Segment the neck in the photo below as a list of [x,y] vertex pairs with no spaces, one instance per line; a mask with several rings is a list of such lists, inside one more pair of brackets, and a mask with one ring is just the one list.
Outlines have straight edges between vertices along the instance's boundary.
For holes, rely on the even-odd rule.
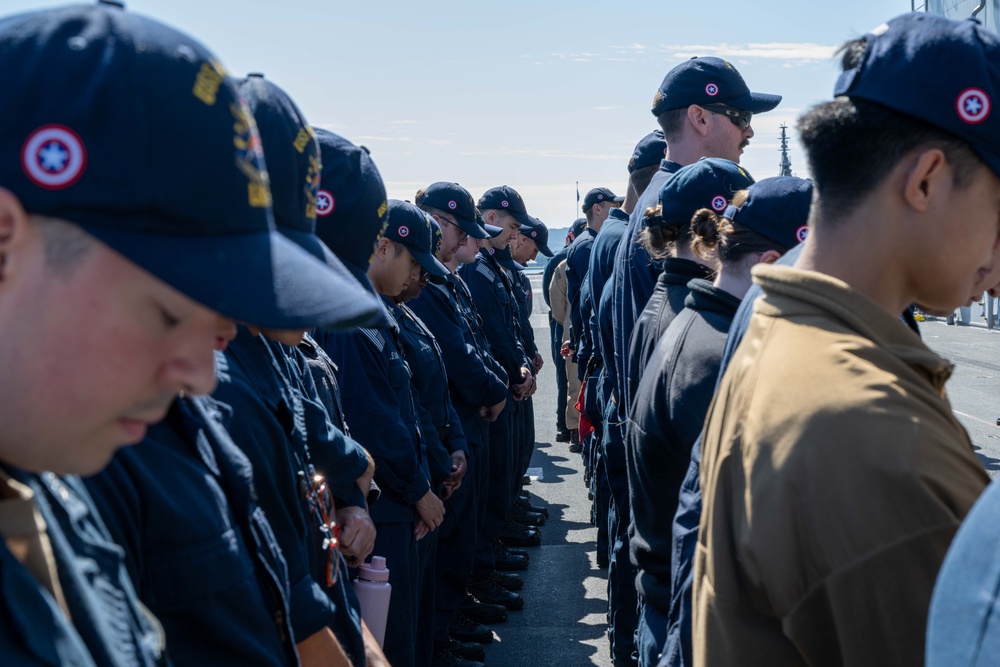
[[876,303],[893,316],[897,316],[916,299],[908,285],[906,255],[908,251],[905,244],[899,241],[905,234],[894,212],[873,197],[856,207],[849,215],[827,222],[818,205],[814,205],[809,235],[794,266],[800,269],[822,273],[841,280]]
[[715,287],[732,295],[737,298],[742,299],[750,288],[752,284],[752,277],[750,271],[751,264],[746,264],[743,262],[739,262],[735,265],[722,265],[713,283]]
[[683,166],[693,164],[703,157],[710,157],[703,147],[685,139],[672,144],[669,143],[664,155],[666,160],[674,162]]

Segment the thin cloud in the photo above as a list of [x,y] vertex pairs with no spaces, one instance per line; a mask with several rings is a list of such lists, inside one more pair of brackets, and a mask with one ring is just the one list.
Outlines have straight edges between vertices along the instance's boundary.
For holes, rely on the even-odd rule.
[[661,46],[661,50],[679,59],[697,56],[714,56],[732,59],[745,58],[779,59],[789,61],[811,61],[828,60],[832,58],[838,47],[806,42],[772,42],[768,43],[731,44],[724,43],[697,45],[670,44]]
[[395,137],[371,135],[364,135],[356,137],[356,141],[373,141],[390,142],[413,143],[414,139],[410,137]]
[[556,158],[561,159],[566,158],[588,160],[622,160],[622,156],[618,154],[611,155],[605,154],[594,154],[542,149],[522,149],[501,148],[476,151],[467,151],[459,153],[464,156],[522,156],[542,158]]

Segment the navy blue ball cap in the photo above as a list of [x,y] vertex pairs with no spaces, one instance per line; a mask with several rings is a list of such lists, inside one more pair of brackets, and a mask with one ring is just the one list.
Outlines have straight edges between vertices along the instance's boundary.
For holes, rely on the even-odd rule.
[[515,189],[506,185],[490,188],[480,198],[477,205],[480,210],[499,210],[509,212],[520,224],[531,224],[523,199]]
[[762,113],[774,109],[782,99],[781,95],[751,92],[740,73],[728,61],[715,57],[695,57],[676,66],[667,73],[654,97],[651,111],[655,117],[668,110],[685,108],[691,105],[722,104],[753,113]]
[[909,13],[895,18],[867,35],[865,51],[859,67],[843,72],[834,87],[834,94],[874,102],[922,120],[965,140],[994,173],[1000,176],[1000,112],[992,113],[994,103],[1000,103],[1000,37],[973,20],[956,20],[930,13]]
[[754,181],[747,171],[734,162],[719,158],[703,158],[697,162],[680,169],[664,183],[659,192],[659,201],[662,211],[660,219],[654,222],[661,226],[682,226],[689,225],[695,213],[701,209],[709,209],[721,217],[725,213],[734,194],[738,191],[748,188]]
[[628,163],[628,172],[630,174],[637,170],[651,166],[658,165],[665,157],[667,146],[662,130],[656,130],[642,138],[635,147],[633,154]]
[[165,25],[106,3],[40,11],[6,18],[0,24],[0,147],[0,182],[20,199],[27,212],[71,221],[153,275],[189,297],[230,318],[268,328],[307,328],[323,322],[346,321],[370,308],[363,298],[340,313],[341,299],[329,295],[351,286],[274,230],[269,180],[255,123],[222,65],[196,40]]
[[435,208],[451,214],[456,220],[460,228],[473,238],[478,239],[487,239],[491,236],[477,221],[477,211],[475,201],[470,193],[457,183],[441,182],[435,182],[417,193],[415,203],[419,206],[425,206]]
[[523,225],[519,228],[520,234],[532,240],[535,244],[539,252],[548,257],[552,257],[553,253],[548,246],[548,230],[544,223],[538,219],[530,216],[534,224],[530,225]]
[[589,210],[593,205],[605,202],[620,203],[625,199],[616,195],[609,189],[604,187],[599,187],[590,190],[585,194],[583,202],[583,210]]
[[388,205],[384,183],[367,150],[328,130],[314,126],[313,130],[320,150],[321,168],[319,188],[316,201],[316,234],[337,256],[359,282],[375,294],[367,274],[376,246],[388,224]]
[[810,180],[787,176],[766,178],[747,187],[747,199],[738,207],[730,205],[725,212],[723,217],[752,230],[780,246],[789,249],[806,239],[808,232],[808,220],[812,201],[813,185]]
[[498,249],[491,248],[490,253],[497,261],[500,265],[509,270],[514,272],[523,271],[524,267],[513,259],[509,245],[501,249],[497,248]]
[[325,264],[342,281],[332,312],[341,313],[340,318],[317,323],[323,326],[372,326],[384,318],[384,310],[376,300],[315,233],[317,198],[320,181],[320,155],[314,132],[293,100],[279,87],[259,74],[251,74],[237,85],[239,92],[255,119],[269,170],[273,214],[278,231]]
[[449,274],[448,270],[434,255],[434,227],[436,223],[428,214],[409,202],[397,200],[389,200],[389,222],[384,236],[405,246],[424,270],[433,278],[446,278]]
[[569,241],[573,241],[588,227],[586,217],[581,217],[574,221],[570,227],[567,235],[569,240]]

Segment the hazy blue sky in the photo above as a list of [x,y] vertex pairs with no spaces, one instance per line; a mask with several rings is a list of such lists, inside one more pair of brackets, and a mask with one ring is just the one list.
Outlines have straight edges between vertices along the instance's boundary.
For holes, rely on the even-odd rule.
[[[911,8],[906,0],[801,0],[620,2],[513,0],[504,3],[283,0],[240,2],[224,0],[128,0],[128,8],[160,19],[205,41],[234,75],[258,70],[290,92],[309,120],[370,148],[392,197],[411,199],[417,188],[438,180],[458,181],[477,197],[488,187],[507,183],[522,193],[529,211],[553,227],[565,227],[578,215],[573,184],[579,180],[581,193],[600,184],[624,195],[627,160],[636,141],[656,126],[648,108],[664,73],[682,60],[695,55],[719,55],[734,63],[754,91],[783,94],[785,100],[774,112],[754,117],[755,135],[741,162],[757,179],[777,174],[779,124],[791,126],[793,171],[807,176],[793,121],[812,104],[829,99],[837,73],[832,54],[836,46]],[[0,0],[0,14],[53,5],[36,1]]]

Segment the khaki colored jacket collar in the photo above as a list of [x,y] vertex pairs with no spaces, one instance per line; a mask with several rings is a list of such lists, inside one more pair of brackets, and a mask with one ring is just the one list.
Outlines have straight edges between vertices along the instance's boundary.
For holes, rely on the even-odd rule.
[[765,291],[765,298],[757,301],[753,312],[772,317],[793,317],[814,314],[826,317],[832,315],[862,336],[885,348],[924,376],[943,397],[945,384],[953,372],[953,365],[929,349],[915,333],[897,317],[892,316],[876,303],[844,282],[826,274],[789,267],[760,264],[753,268],[753,280]]

